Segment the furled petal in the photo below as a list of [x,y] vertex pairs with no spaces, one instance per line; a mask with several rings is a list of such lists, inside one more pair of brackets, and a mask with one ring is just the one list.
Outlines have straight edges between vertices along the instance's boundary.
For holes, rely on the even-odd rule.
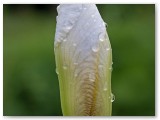
[[63,115],[76,116],[100,116],[111,115],[112,102],[111,85],[112,56],[112,52],[109,40],[104,21],[102,19],[97,8],[94,4],[66,4],[58,6],[57,11],[58,11],[57,22],[55,38],[55,53],[57,72],[59,80],[60,90],[61,103]]

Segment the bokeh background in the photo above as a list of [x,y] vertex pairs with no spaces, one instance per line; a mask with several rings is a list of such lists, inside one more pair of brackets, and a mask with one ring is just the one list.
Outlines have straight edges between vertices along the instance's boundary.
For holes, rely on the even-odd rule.
[[[23,5],[15,5],[3,4],[3,57],[4,61],[3,66],[3,114],[6,116],[30,116],[34,115],[39,116],[61,116],[62,114],[60,100],[58,79],[55,70],[54,48],[53,48],[56,23],[56,16],[57,14],[56,9],[57,5],[49,5],[35,4],[31,5],[27,4]],[[116,98],[116,99],[113,103],[113,116],[155,116],[155,4],[127,5],[128,4],[115,5],[109,4],[107,5],[97,5],[103,20],[109,24],[107,29],[111,42],[113,53],[113,60],[112,85],[112,90]]]

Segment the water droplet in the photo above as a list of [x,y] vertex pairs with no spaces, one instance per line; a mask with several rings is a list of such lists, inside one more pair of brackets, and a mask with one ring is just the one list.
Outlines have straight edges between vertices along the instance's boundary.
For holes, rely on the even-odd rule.
[[103,90],[105,91],[109,90],[107,88],[107,82],[105,82],[104,85]]
[[89,80],[93,82],[95,81],[95,74],[94,73],[90,73],[89,76]]
[[111,48],[107,48],[106,51],[109,51],[110,49]]
[[114,102],[115,100],[115,96],[112,92],[111,94],[111,102]]
[[63,65],[63,69],[66,70],[67,68],[67,66],[65,65]]
[[69,25],[71,26],[67,26],[64,28],[68,30],[72,29],[73,26]]
[[57,10],[59,13],[60,8],[60,4],[58,7],[57,5]]
[[58,21],[58,16],[56,16],[56,21]]
[[87,8],[85,4],[82,5],[84,6],[82,6],[85,11]]
[[62,40],[65,42],[68,40],[65,38]]
[[59,39],[55,42],[60,43],[63,41],[60,39]]
[[103,65],[99,64],[101,65],[98,65],[99,70],[100,74],[103,69]]
[[55,40],[55,47],[58,47],[62,41],[59,39],[57,40]]
[[59,73],[57,67],[56,70],[57,76]]
[[93,14],[90,16],[93,18],[96,16]]
[[111,67],[108,69],[111,71],[113,71],[113,68]]
[[107,23],[103,22],[103,26],[107,26]]
[[98,65],[99,68],[103,68],[103,65],[99,64],[101,65]]
[[102,43],[105,39],[105,34],[101,32],[99,35],[99,39]]
[[97,46],[93,46],[92,49],[93,52],[98,52],[99,51],[99,47]]
[[76,73],[73,75],[76,77],[79,75]]
[[78,62],[74,62],[74,65],[78,65]]
[[107,87],[106,87],[102,90],[107,91]]
[[55,48],[58,47],[58,43],[56,42],[54,45]]
[[65,21],[63,25],[64,25],[63,31],[64,30],[66,32],[67,32],[72,29],[73,25],[71,22]]
[[82,8],[85,10],[88,8],[84,7]]
[[74,48],[76,46],[78,45],[75,43],[73,43]]

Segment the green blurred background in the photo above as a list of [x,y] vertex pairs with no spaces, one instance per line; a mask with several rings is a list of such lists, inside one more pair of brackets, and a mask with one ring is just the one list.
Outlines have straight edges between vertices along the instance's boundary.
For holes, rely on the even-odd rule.
[[[53,50],[55,29],[56,25],[56,16],[57,14],[56,9],[57,5],[38,4],[28,5],[13,5],[3,4],[3,11],[3,65],[3,114],[6,116],[16,116],[21,115],[30,116],[34,115],[39,116],[41,115],[46,116],[61,116],[62,114],[60,102],[59,87],[58,79],[55,70],[54,48]],[[107,5],[97,5],[104,21],[108,23],[108,27],[107,29],[111,42],[113,53],[113,60],[112,85],[112,90],[116,98],[116,99],[113,103],[113,116],[155,116],[155,5],[136,4],[134,5],[113,5],[109,4]]]

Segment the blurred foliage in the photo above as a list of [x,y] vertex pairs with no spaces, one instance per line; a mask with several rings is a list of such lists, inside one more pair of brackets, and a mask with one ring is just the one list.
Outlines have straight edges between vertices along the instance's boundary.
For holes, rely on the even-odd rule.
[[[54,49],[53,49],[56,20],[56,5],[16,5],[17,4],[12,5],[4,4],[3,7],[3,57],[4,61],[3,66],[3,74],[4,79],[3,84],[3,110],[3,114],[8,116],[29,115],[34,115],[38,116],[42,115],[62,116],[60,101],[58,78],[55,72],[55,68]],[[138,5],[113,5],[109,4],[107,5],[97,5],[103,19],[107,22],[108,26],[107,30],[110,38],[113,52],[113,60],[112,85],[112,90],[117,99],[113,103],[113,116],[151,116],[155,115],[155,5],[144,4]]]

